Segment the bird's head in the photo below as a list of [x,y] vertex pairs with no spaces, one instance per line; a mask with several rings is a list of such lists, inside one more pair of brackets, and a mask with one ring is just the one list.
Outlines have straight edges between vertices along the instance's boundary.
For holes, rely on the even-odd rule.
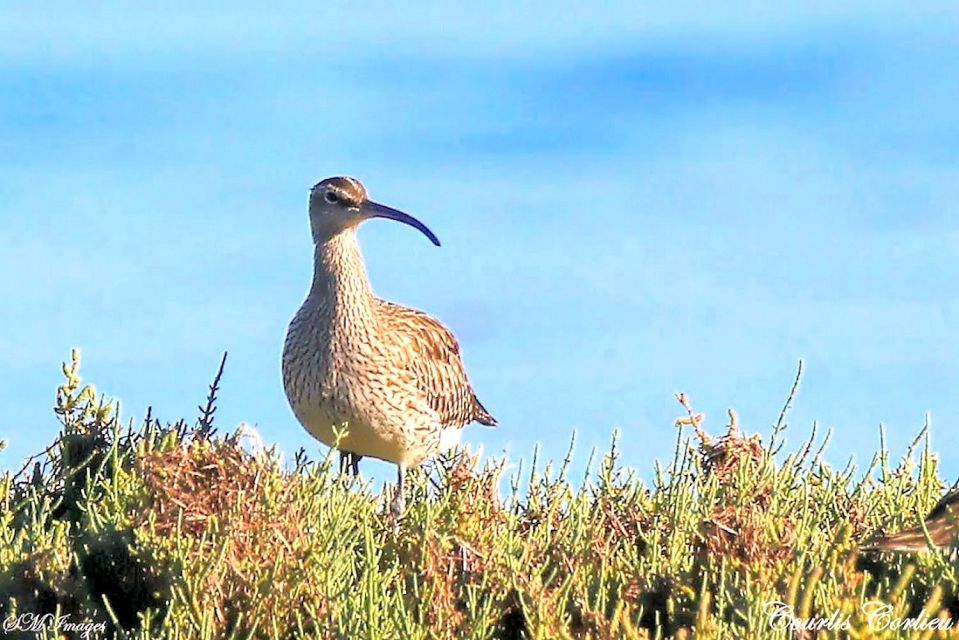
[[367,191],[359,181],[350,177],[333,177],[322,180],[313,187],[310,194],[309,209],[311,227],[315,244],[324,242],[344,231],[352,229],[365,220],[372,218],[384,218],[404,223],[417,229],[429,238],[434,245],[439,246],[440,242],[433,232],[420,221],[406,213],[372,201],[368,198]]

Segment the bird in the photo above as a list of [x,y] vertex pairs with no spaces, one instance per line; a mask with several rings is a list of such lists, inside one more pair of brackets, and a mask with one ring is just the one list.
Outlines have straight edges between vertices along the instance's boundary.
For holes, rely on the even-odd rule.
[[959,488],[955,488],[944,495],[924,519],[925,532],[922,526],[917,526],[892,534],[875,537],[861,548],[865,551],[889,551],[908,552],[926,550],[929,546],[925,531],[928,531],[928,537],[935,548],[955,546],[957,534],[959,534]]
[[436,235],[414,216],[370,200],[366,188],[354,177],[338,176],[321,180],[310,189],[308,211],[314,250],[313,278],[308,294],[288,326],[282,353],[282,374],[285,393],[294,415],[307,432],[324,444],[339,449],[341,470],[357,474],[360,458],[373,457],[397,466],[397,483],[390,509],[397,523],[405,510],[404,486],[407,472],[431,456],[457,446],[464,426],[474,422],[494,428],[498,422],[481,403],[468,380],[457,339],[440,321],[424,312],[378,298],[373,294],[357,238],[357,228],[365,221],[376,217],[396,221],[417,229],[439,248],[440,242]]

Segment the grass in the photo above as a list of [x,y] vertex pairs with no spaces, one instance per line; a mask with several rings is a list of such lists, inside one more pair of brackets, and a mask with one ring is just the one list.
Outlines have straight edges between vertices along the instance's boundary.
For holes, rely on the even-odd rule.
[[[216,380],[197,423],[160,424],[148,415],[142,424],[122,426],[114,404],[80,382],[76,352],[57,394],[56,412],[63,429],[46,454],[0,479],[0,620],[25,613],[53,613],[102,625],[108,635],[138,638],[631,638],[941,637],[929,632],[882,630],[863,608],[870,600],[889,604],[893,617],[959,617],[956,562],[943,551],[908,555],[860,553],[858,546],[877,531],[914,525],[944,490],[923,430],[899,464],[891,466],[883,444],[866,470],[832,468],[821,459],[825,444],[815,432],[794,452],[780,451],[786,410],[766,438],[742,433],[732,412],[721,437],[710,436],[685,396],[678,396],[688,415],[679,423],[674,460],[656,471],[651,486],[623,469],[614,442],[582,478],[567,478],[567,463],[538,465],[502,479],[505,460],[480,461],[461,451],[411,475],[407,515],[395,534],[385,497],[366,484],[341,478],[331,457],[310,461],[302,452],[285,468],[274,451],[247,452],[236,434],[219,434],[214,426]],[[779,601],[802,618],[837,616],[848,623],[847,631],[799,632],[770,624],[769,602]],[[56,637],[48,627],[39,637]]]

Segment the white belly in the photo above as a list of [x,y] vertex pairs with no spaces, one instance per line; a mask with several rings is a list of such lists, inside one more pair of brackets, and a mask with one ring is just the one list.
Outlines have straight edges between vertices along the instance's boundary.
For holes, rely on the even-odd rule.
[[456,447],[460,444],[462,432],[462,428],[458,427],[445,427],[440,433],[438,451],[443,452],[447,451]]
[[[318,407],[305,410],[295,411],[297,417],[310,434],[326,445],[363,456],[376,458],[409,468],[417,466],[427,457],[436,452],[436,442],[435,437],[422,441],[416,441],[409,430],[396,428],[392,425],[374,425],[371,420],[355,418],[351,421],[343,421]],[[441,434],[440,442],[444,441]]]

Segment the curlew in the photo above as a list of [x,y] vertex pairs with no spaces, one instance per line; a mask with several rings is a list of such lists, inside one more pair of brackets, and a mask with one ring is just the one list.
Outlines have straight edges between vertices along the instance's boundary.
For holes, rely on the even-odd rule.
[[285,392],[295,416],[309,433],[325,444],[339,448],[342,466],[357,474],[359,458],[368,456],[395,463],[399,473],[391,509],[399,517],[404,509],[404,482],[406,472],[427,458],[458,443],[462,428],[471,421],[494,427],[497,422],[481,404],[468,381],[455,337],[444,325],[426,313],[376,298],[371,289],[355,233],[360,223],[371,218],[384,218],[404,223],[417,229],[439,247],[439,239],[422,223],[410,215],[369,200],[361,182],[349,177],[332,177],[317,183],[310,192],[309,217],[314,245],[314,275],[308,295],[289,325],[283,350],[282,365]]

